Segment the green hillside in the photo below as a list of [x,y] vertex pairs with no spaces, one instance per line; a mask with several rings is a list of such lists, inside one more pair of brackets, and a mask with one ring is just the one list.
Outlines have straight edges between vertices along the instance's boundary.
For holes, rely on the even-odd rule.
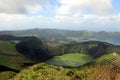
[[47,61],[47,63],[60,66],[69,66],[76,67],[81,66],[92,61],[93,60],[92,56],[86,54],[72,53],[68,53],[70,54],[65,54],[61,56],[56,56],[51,59]]
[[95,58],[101,57],[102,55],[106,54],[106,49],[110,48],[109,47],[109,46],[113,46],[105,43],[94,41],[90,41],[88,42],[75,43],[71,44],[73,43],[69,44],[66,44],[67,49],[64,51],[67,53],[77,53],[84,54],[82,53],[87,54],[88,54]]
[[120,72],[116,71],[120,69],[120,68],[116,67],[112,67],[109,65],[103,65],[105,66],[97,65],[86,66],[79,68],[65,68],[61,66],[57,66],[49,65],[45,63],[41,63],[37,64],[33,66],[23,70],[13,78],[9,80],[120,80]]
[[30,62],[29,60],[25,58],[22,54],[16,51],[15,44],[5,41],[0,41],[0,65],[3,65],[13,69],[19,70],[22,69],[22,65],[25,63]]
[[13,55],[21,55],[21,54],[17,52],[15,48],[15,44],[9,43],[11,42],[4,41],[0,41],[0,54]]
[[101,57],[96,59],[95,61],[96,65],[97,63],[101,63],[106,64],[104,63],[114,64],[116,66],[120,66],[120,55],[118,53],[114,52],[115,53],[107,54],[106,54]]
[[[12,80],[120,80],[120,58],[119,54],[115,53],[110,53],[112,54],[106,54],[101,57],[96,59],[95,62],[96,60],[95,64],[89,65],[90,66],[85,65],[87,66],[82,66],[77,68],[73,68],[58,66],[56,66],[44,63],[40,63],[28,68],[23,70],[13,78],[9,79]],[[89,55],[81,54],[77,54],[78,53],[74,54],[66,54],[62,56],[57,56],[52,59],[57,60],[68,60],[72,61],[67,63],[73,65],[74,61],[78,60],[80,56],[81,57],[85,57],[85,60],[87,60],[87,57],[92,60]],[[73,57],[77,57],[76,58],[72,59]],[[106,61],[108,62],[110,63],[106,63]],[[118,62],[119,64],[119,65],[117,64]],[[85,62],[87,61],[82,61]],[[102,66],[101,64],[102,62]],[[54,61],[53,62],[54,64]]]
[[0,80],[8,80],[16,75],[17,73],[10,71],[3,71],[5,72],[1,72],[0,75]]
[[[37,38],[33,37],[27,39],[16,46],[18,47],[16,48],[15,49],[15,44],[5,41],[0,41],[0,55],[1,59],[0,64],[13,68],[17,69],[22,68],[20,67],[24,65],[24,63],[31,63],[31,61],[27,59],[32,59],[37,61],[38,62],[44,61],[49,60],[48,61],[46,62],[57,65],[70,66],[78,66],[83,65],[87,63],[92,61],[93,58],[98,58],[106,54],[106,53],[108,54],[114,52],[120,53],[120,48],[119,46],[115,46],[104,42],[92,41],[79,43],[63,44],[52,47],[47,45],[51,45],[49,43],[45,44],[45,41],[44,43]],[[19,51],[18,53],[16,50],[16,49]],[[62,55],[61,57],[58,55]],[[74,54],[69,54],[72,53]],[[55,58],[52,58],[53,57]]]
[[[31,37],[27,38],[23,41],[16,45],[16,44],[6,41],[0,41],[0,71],[1,69],[0,75],[1,79],[5,80],[6,79],[12,78],[12,80],[97,80],[98,76],[100,79],[101,80],[119,80],[120,78],[119,74],[120,74],[119,70],[120,70],[119,64],[120,62],[120,55],[119,57],[120,51],[120,47],[118,46],[112,45],[105,42],[93,41],[79,43],[61,44],[49,42],[44,42],[35,37]],[[37,62],[35,63],[39,63],[32,66],[33,67],[28,67],[29,66],[31,66],[29,64],[33,63],[33,60]],[[21,71],[15,77],[15,75],[17,71]],[[38,62],[42,62],[43,61],[48,62],[46,63],[40,63]],[[28,65],[27,67],[26,63]],[[26,68],[25,67],[29,68],[24,69]],[[9,71],[11,72],[6,72]],[[92,65],[91,63],[92,61]]]

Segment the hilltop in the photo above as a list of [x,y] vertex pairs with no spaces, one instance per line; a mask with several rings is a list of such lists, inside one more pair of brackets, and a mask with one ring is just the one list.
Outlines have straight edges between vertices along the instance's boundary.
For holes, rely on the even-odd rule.
[[112,65],[107,64],[103,66],[101,65],[96,65],[86,66],[79,68],[65,68],[61,66],[57,66],[49,65],[45,63],[39,63],[41,64],[37,64],[22,71],[13,78],[9,80],[25,80],[23,79],[28,80],[47,80],[45,79],[50,80],[119,80],[120,78],[120,74],[118,70],[120,69],[120,68]]
[[66,43],[66,42],[68,43],[72,41],[82,42],[85,41],[89,41],[93,40],[106,42],[111,43],[117,45],[119,45],[120,43],[120,36],[119,38],[120,32],[108,32],[102,31],[98,32],[90,31],[83,30],[77,31],[68,30],[54,29],[39,29],[35,28],[37,29],[20,30],[6,31],[0,31],[0,35],[6,35],[21,36],[35,36],[43,40],[50,41]]

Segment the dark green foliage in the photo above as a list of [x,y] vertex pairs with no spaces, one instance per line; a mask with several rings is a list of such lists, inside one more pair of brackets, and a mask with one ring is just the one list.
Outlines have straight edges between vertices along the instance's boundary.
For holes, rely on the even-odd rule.
[[14,36],[10,35],[0,35],[0,40],[8,41],[9,40],[18,40],[18,38]]
[[120,47],[119,46],[115,46],[107,43],[105,42],[93,41],[89,41],[87,42],[77,43],[71,44],[67,44],[66,47],[67,47],[66,51],[67,49],[66,53],[80,53],[84,54],[82,53],[89,54],[95,58],[101,57],[103,55],[107,53],[110,53],[115,52],[120,53]]
[[106,49],[110,46],[108,44],[99,42],[96,44],[98,45],[90,48],[89,47],[88,53],[94,57],[95,58],[97,58],[105,54],[106,54],[107,50]]
[[[24,54],[27,58],[37,61],[45,61],[49,59],[54,56],[57,56],[70,53],[76,53],[85,54],[89,54],[93,57],[96,58],[100,57],[105,54],[108,53],[116,52],[120,53],[120,49],[119,51],[120,47],[119,46],[115,46],[107,43],[106,42],[92,41],[78,43],[64,44],[58,46],[52,47],[45,44],[47,42],[43,42],[39,39],[35,37],[28,37],[30,38],[26,38],[23,42],[22,40],[19,44],[16,45],[17,52],[18,51]],[[112,50],[111,48],[112,46]]]
[[110,53],[115,52],[119,54],[120,54],[120,46],[111,46],[107,49],[107,53]]
[[22,54],[26,56],[26,57],[36,61],[42,60],[41,61],[47,60],[50,56],[51,58],[51,55],[49,55],[49,51],[47,47],[45,47],[42,41],[35,37],[31,37],[27,39],[23,41],[22,41],[18,44],[16,46],[17,51],[22,52],[20,53],[24,53]]
[[28,38],[27,38],[19,43],[17,44],[16,45],[16,50],[22,53],[24,53],[22,54],[26,56],[26,57],[35,61],[45,61],[49,59],[54,56],[59,55],[61,55],[65,53],[66,51],[66,46],[65,45],[61,45],[53,47],[51,47],[45,44],[47,43],[42,41],[36,37],[30,37]]
[[61,46],[53,47],[49,47],[50,54],[54,56],[62,55],[66,53],[68,52],[66,52],[67,50],[66,51],[67,47],[64,45],[59,45]]

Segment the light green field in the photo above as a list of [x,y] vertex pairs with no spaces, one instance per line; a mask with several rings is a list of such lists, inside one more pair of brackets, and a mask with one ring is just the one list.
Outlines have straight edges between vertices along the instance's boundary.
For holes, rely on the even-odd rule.
[[15,44],[9,43],[11,42],[4,41],[0,41],[0,53],[6,54],[9,55],[21,55],[21,54],[17,52],[15,48]]
[[47,61],[47,63],[60,66],[67,66],[76,67],[81,66],[92,61],[94,59],[89,55],[85,54],[73,53],[68,53],[70,54],[65,54],[61,56],[56,56],[51,59]]

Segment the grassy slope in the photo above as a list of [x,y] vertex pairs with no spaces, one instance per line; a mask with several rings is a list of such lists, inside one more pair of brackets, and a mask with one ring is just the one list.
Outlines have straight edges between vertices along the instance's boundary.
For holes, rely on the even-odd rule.
[[113,64],[117,66],[120,66],[120,55],[119,54],[114,52],[115,53],[107,54],[106,54],[101,57],[96,59],[95,61],[96,65],[98,63],[104,63],[105,64],[106,63]]
[[75,53],[71,53],[69,54],[65,54],[61,56],[56,56],[53,58],[47,61],[47,63],[56,65],[69,66],[77,67],[81,65],[83,65],[87,63],[92,61],[93,59],[90,55]]
[[113,72],[118,69],[120,68],[111,68],[111,66],[107,65],[103,66],[99,65],[89,66],[91,67],[86,66],[85,68],[85,66],[81,68],[64,68],[60,66],[59,67],[57,66],[50,65],[43,63],[39,63],[41,64],[37,64],[22,71],[13,78],[10,80],[120,80],[120,72]]
[[11,42],[4,41],[0,41],[0,52],[8,55],[19,55],[17,54],[21,55],[16,51],[15,47],[15,44],[9,43]]
[[0,41],[0,65],[4,65],[11,68],[19,70],[20,69],[22,68],[20,67],[23,63],[29,61],[27,60],[26,60],[24,56],[20,53],[16,51],[15,46],[16,45],[9,42],[5,41]]
[[101,57],[96,59],[96,63],[99,63],[105,61],[109,61],[115,57],[111,54],[106,54]]
[[6,72],[1,72],[0,75],[0,80],[8,80],[16,75],[16,73],[11,71],[4,71]]
[[11,57],[3,55],[0,55],[0,64],[3,64],[8,62],[9,60],[10,62]]

